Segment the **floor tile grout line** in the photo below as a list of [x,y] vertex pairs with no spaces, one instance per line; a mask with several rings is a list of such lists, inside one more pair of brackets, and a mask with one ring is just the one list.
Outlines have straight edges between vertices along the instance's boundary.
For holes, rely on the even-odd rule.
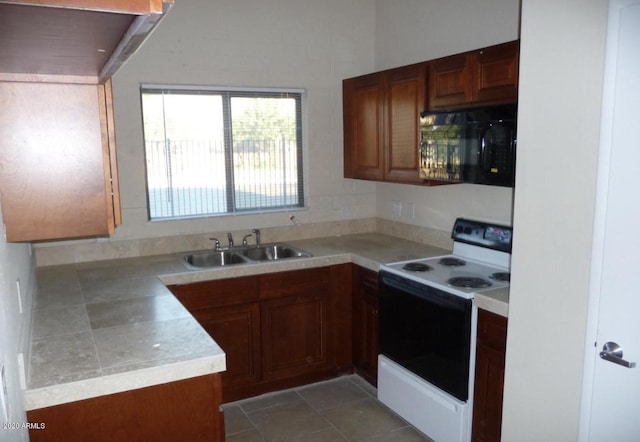
[[[323,414],[323,410],[324,411],[332,410],[348,404],[354,403],[359,400],[363,401],[371,398],[370,397],[353,400],[342,403],[338,405],[321,410],[316,409],[304,396],[300,395],[302,398],[318,416],[328,423],[329,427],[334,429],[344,440],[346,442],[352,441],[336,426]],[[309,387],[315,386],[317,384],[313,384]],[[319,430],[315,432],[323,431],[323,430]],[[324,383],[328,385],[328,382]],[[301,389],[305,389],[302,386]]]
[[[329,430],[333,430],[346,442],[352,442],[355,440],[350,438],[326,417],[326,413],[337,408],[361,401],[373,400],[379,402],[375,393],[375,386],[370,388],[366,385],[363,385],[364,380],[356,374],[352,374],[312,384],[271,393],[226,404],[225,407],[237,406],[241,413],[247,420],[251,427],[237,432],[228,434],[227,436],[233,436],[252,431],[255,431],[263,441],[269,440],[264,432],[259,428],[251,417],[251,413],[263,412],[276,407],[294,403],[301,401],[307,405],[314,415],[322,419],[329,426],[318,429],[304,435],[306,436]],[[301,392],[305,390],[343,381],[346,381],[359,390],[364,393],[364,397],[350,400],[327,408],[319,409],[314,406]],[[260,399],[287,393],[295,393],[294,399],[249,411],[248,411],[241,405]],[[414,427],[404,420],[400,418],[405,425],[391,430],[389,434],[409,428],[413,429]],[[381,403],[387,412],[398,417],[395,413],[386,406]],[[371,437],[378,437],[387,433],[377,433]],[[290,440],[304,441],[304,437]]]

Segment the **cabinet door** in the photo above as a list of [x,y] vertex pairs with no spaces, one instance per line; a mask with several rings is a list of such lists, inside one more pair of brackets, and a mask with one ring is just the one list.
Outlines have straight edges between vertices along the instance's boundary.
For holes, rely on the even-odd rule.
[[472,80],[473,70],[472,61],[467,53],[445,57],[429,62],[429,109],[448,108],[466,104],[473,100],[473,84]]
[[104,159],[106,164],[110,167],[106,176],[107,180],[107,191],[111,193],[111,211],[109,221],[113,220],[113,226],[109,228],[112,230],[122,223],[121,206],[120,202],[119,181],[115,129],[114,107],[113,102],[112,83],[111,78],[102,85],[99,85],[99,95]]
[[419,175],[418,145],[419,141],[419,113],[425,109],[427,64],[421,64],[395,69],[387,73],[389,79],[388,86],[386,113],[388,127],[385,150],[385,180],[405,182],[421,182]]
[[384,85],[383,76],[378,74],[372,74],[361,77],[345,80],[343,84],[344,151],[344,177],[351,178],[382,180],[384,176]]
[[372,385],[377,385],[378,332],[378,273],[354,265],[353,292],[353,361],[357,372]]
[[518,67],[519,57],[519,41],[515,41],[442,58],[430,62],[429,83],[429,109],[435,110],[517,102]]
[[499,104],[500,103],[512,103],[517,102],[519,47],[519,42],[516,41],[494,46],[481,50],[476,53],[476,61],[475,63],[477,72],[474,76],[476,83],[474,87],[475,91],[475,95],[474,100],[479,103]]
[[263,371],[265,380],[272,380],[288,378],[324,369],[328,366],[327,353],[327,294],[312,290],[311,292],[262,302],[261,307],[263,354]]
[[104,85],[0,82],[0,121],[4,129],[0,131],[0,183],[2,190],[2,206],[8,241],[30,241],[99,236],[113,233],[115,225],[110,158],[104,138],[106,118],[106,99]]
[[472,441],[500,442],[503,396],[504,374],[507,324],[506,318],[494,314],[480,309],[478,317],[478,339],[477,343],[472,432]]
[[261,366],[259,305],[255,303],[245,304],[196,310],[192,312],[194,317],[226,353],[226,371],[222,373],[223,396],[226,391],[236,386],[244,386],[248,383],[254,383],[260,380]]
[[[214,373],[172,382],[85,399],[27,411],[28,422],[40,423],[41,428],[29,429],[29,442],[70,441],[115,442],[179,441],[200,442],[225,442],[224,415],[220,410],[221,400],[220,373]],[[7,432],[3,430],[3,441],[8,440],[4,437]]]

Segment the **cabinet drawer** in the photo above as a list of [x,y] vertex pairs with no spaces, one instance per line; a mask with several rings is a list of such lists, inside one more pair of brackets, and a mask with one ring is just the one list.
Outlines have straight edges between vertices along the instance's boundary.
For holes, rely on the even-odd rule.
[[168,287],[176,296],[181,303],[189,310],[246,303],[258,300],[259,296],[258,283],[258,278],[254,277],[244,277],[238,278],[208,281],[201,282],[185,285],[176,285]]
[[323,289],[329,289],[330,271],[329,267],[316,268],[262,275],[260,278],[260,299],[266,299],[294,295],[302,293],[308,293],[312,290]]
[[495,314],[484,310],[479,310],[478,325],[478,331],[477,340],[482,344],[504,353],[506,350],[507,326],[507,318]]

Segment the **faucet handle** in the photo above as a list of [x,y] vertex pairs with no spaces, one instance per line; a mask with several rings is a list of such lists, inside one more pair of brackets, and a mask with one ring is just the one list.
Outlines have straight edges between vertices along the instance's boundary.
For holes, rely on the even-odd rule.
[[214,249],[215,251],[219,251],[221,249],[221,245],[219,240],[217,238],[213,237],[210,238],[210,240],[215,241],[214,245]]
[[261,246],[261,241],[260,230],[255,228],[251,231],[255,234],[256,242],[256,246],[259,247]]
[[227,235],[229,246],[230,249],[234,247],[234,242],[233,237],[231,232],[228,232]]

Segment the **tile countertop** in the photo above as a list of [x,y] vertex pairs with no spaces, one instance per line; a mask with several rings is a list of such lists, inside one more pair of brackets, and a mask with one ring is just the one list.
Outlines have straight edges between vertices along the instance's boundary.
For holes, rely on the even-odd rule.
[[[368,233],[287,242],[313,254],[310,258],[189,271],[179,262],[176,254],[37,268],[38,291],[36,296],[33,319],[30,376],[25,394],[25,408],[30,410],[222,371],[226,369],[224,352],[168,290],[165,285],[178,284],[324,266],[351,262],[377,272],[379,264],[449,254],[447,250],[380,234]],[[476,296],[477,306],[507,317],[509,290],[494,290]]]

